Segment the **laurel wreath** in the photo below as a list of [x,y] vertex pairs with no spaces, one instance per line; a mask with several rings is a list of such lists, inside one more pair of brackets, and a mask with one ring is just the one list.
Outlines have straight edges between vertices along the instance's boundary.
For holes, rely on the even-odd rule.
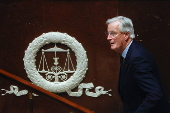
[[[27,74],[29,79],[36,85],[51,92],[58,93],[65,92],[68,90],[70,90],[78,86],[85,76],[85,74],[88,68],[87,67],[88,60],[87,57],[86,52],[83,47],[81,43],[80,43],[73,37],[72,37],[65,33],[55,32],[47,32],[49,33],[44,33],[38,37],[33,40],[29,45],[26,51],[25,50],[25,55],[23,59],[25,68]],[[75,73],[67,80],[66,81],[57,83],[48,81],[41,76],[37,70],[35,63],[36,59],[35,58],[40,48],[49,43],[60,43],[66,45],[75,53],[77,65],[76,68]]]

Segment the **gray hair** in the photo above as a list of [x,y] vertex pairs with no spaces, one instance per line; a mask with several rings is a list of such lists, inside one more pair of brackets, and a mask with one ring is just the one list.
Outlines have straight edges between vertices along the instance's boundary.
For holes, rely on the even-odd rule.
[[135,38],[134,30],[132,22],[132,20],[126,17],[120,16],[118,16],[107,20],[106,23],[107,25],[111,23],[112,22],[119,21],[120,23],[120,25],[119,30],[123,33],[128,32],[130,34],[130,38],[133,38],[131,39]]

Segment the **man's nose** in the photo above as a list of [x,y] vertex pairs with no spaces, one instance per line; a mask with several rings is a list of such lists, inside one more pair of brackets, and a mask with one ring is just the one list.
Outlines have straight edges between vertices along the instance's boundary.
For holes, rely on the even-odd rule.
[[112,39],[110,35],[107,35],[107,40],[111,40]]

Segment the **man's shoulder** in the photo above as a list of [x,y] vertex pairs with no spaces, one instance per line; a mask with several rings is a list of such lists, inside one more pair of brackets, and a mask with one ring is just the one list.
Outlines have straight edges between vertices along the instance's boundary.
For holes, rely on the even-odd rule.
[[139,42],[134,40],[132,43],[131,48],[133,53],[134,52],[135,54],[139,53],[138,54],[150,53],[149,54],[151,53]]
[[139,58],[145,59],[146,60],[150,59],[154,59],[153,55],[139,42],[135,41],[133,41],[131,51],[130,58],[134,59]]

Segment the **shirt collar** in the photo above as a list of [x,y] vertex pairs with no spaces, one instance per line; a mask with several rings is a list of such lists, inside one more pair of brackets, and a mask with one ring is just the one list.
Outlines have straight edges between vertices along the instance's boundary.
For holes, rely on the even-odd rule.
[[127,53],[130,46],[133,41],[133,39],[124,50],[121,55],[124,59],[125,58]]

